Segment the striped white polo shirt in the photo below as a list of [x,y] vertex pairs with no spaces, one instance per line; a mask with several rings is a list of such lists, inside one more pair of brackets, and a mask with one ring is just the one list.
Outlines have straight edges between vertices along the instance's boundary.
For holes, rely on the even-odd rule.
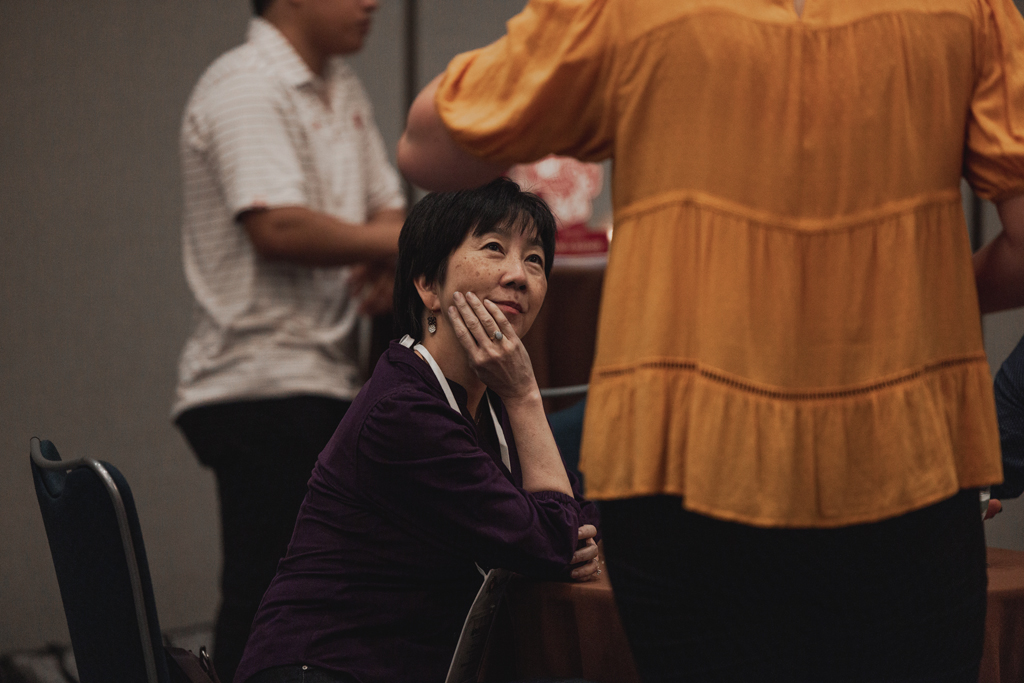
[[171,416],[206,403],[307,394],[352,399],[362,383],[356,363],[357,302],[351,299],[347,285],[348,267],[319,268],[268,261],[258,255],[236,216],[255,207],[303,206],[354,223],[365,223],[376,211],[404,207],[399,177],[390,164],[365,91],[352,70],[339,57],[331,60],[323,78],[313,74],[285,38],[270,23],[256,17],[249,27],[248,42],[217,59],[200,79],[186,108],[181,135],[181,154],[184,179],[183,255],[186,278],[195,297],[195,326],[180,359],[178,388]]

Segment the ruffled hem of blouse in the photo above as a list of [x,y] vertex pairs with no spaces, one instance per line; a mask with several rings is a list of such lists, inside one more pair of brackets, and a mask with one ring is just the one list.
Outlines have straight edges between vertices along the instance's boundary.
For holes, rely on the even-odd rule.
[[588,498],[599,500],[666,494],[683,496],[687,508],[713,517],[766,527],[834,527],[884,520],[945,499],[961,489],[991,485],[1002,481],[998,433],[988,365],[982,356],[937,365],[909,375],[902,381],[883,384],[866,391],[816,396],[771,395],[721,381],[695,364],[637,366],[635,371],[594,378],[590,389],[580,465],[586,477]]

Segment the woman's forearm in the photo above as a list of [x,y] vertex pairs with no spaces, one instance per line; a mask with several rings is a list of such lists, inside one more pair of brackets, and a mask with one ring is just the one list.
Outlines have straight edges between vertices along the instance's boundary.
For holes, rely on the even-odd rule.
[[529,395],[510,401],[505,401],[505,406],[515,438],[523,477],[523,488],[529,492],[554,491],[570,496],[573,494],[565,468],[547,421],[539,391],[539,389]]
[[[474,292],[461,293],[456,291],[453,295],[454,305],[449,307],[449,319],[458,341],[466,353],[469,366],[477,379],[500,396],[508,414],[517,449],[523,477],[523,488],[530,492],[553,491],[572,497],[573,492],[546,417],[540,393],[528,355],[514,328],[494,302],[481,300]],[[504,336],[494,339],[495,329],[500,326]]]

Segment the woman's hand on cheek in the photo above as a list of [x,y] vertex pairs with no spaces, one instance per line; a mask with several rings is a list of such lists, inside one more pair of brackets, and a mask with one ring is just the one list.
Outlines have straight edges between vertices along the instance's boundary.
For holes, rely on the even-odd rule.
[[[472,292],[463,295],[457,291],[453,297],[455,305],[450,307],[448,313],[455,334],[467,354],[471,366],[481,381],[505,400],[524,397],[538,390],[528,353],[509,322],[498,306],[489,301],[482,301]],[[501,339],[495,339],[495,331],[501,331]]]

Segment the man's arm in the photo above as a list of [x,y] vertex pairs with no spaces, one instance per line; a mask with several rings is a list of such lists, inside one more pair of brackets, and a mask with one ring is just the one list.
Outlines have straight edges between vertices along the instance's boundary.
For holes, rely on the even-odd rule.
[[1024,306],[1024,194],[997,203],[997,207],[1003,229],[995,239],[974,255],[974,268],[981,313],[987,313]]
[[408,180],[418,186],[431,191],[448,191],[480,186],[500,176],[507,170],[507,166],[495,164],[478,159],[459,147],[444,125],[437,111],[435,100],[440,75],[427,85],[416,98],[410,110],[406,128],[398,144],[398,167]]
[[400,209],[379,210],[366,224],[349,223],[320,212],[297,206],[249,210],[238,216],[258,253],[268,260],[283,261],[310,266],[337,266],[369,261],[389,259],[397,253],[398,238],[404,218],[404,211]]

